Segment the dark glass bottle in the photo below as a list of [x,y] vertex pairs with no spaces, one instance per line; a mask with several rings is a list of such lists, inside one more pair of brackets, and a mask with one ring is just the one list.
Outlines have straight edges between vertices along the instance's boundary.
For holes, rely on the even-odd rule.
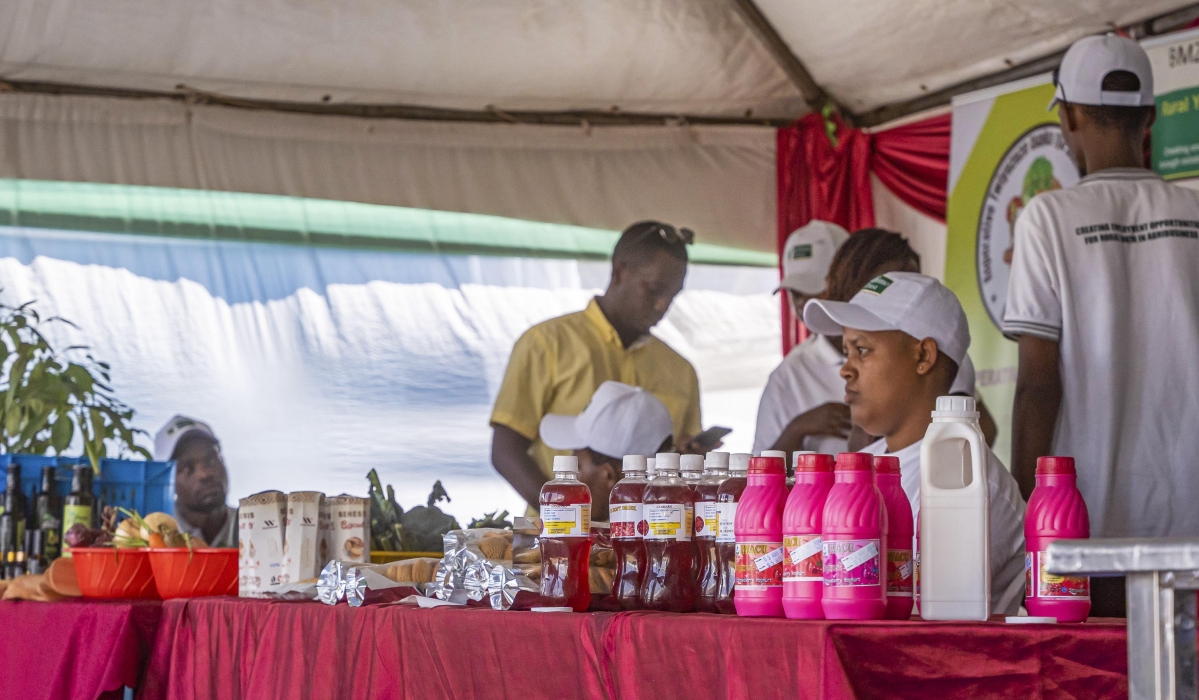
[[56,489],[56,466],[47,466],[42,469],[40,489],[35,499],[33,529],[41,531],[42,553],[47,563],[57,558],[60,552],[63,510],[63,502]]
[[[79,465],[74,468],[72,480],[71,492],[64,500],[62,524],[62,534],[76,524],[82,524],[88,528],[94,528],[96,516],[96,499],[93,492],[93,472],[90,465]],[[64,556],[69,556],[69,548],[63,541],[62,552]]]
[[6,487],[3,498],[3,512],[0,516],[0,551],[4,556],[6,568],[6,578],[10,568],[9,564],[15,563],[15,553],[23,548],[25,526],[27,517],[24,505],[23,495],[20,491],[20,465],[10,464],[7,469],[6,478]]
[[44,573],[49,564],[49,560],[45,557],[44,542],[47,531],[39,529],[26,530],[25,538],[26,571],[30,574],[39,574]]

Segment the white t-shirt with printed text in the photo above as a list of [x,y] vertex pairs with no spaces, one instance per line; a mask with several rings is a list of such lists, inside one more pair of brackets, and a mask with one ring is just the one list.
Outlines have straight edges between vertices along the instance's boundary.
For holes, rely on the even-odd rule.
[[[793,419],[826,403],[844,403],[845,383],[839,372],[846,359],[824,336],[814,334],[792,349],[770,376],[760,401],[753,449],[754,455],[770,448]],[[847,439],[833,436],[807,436],[801,449],[834,455],[847,450]],[[956,377],[950,393],[975,393],[975,370],[968,355]]]
[[1084,177],[1075,187],[1038,194],[1021,213],[1014,228],[1014,251],[1003,326],[1008,337],[1028,335],[1058,341],[1063,393],[1053,446],[1054,454],[1075,457],[1080,489],[1088,506],[1092,537],[1199,536],[1199,193],[1168,183],[1146,169],[1112,168]]
[[[1025,587],[1025,541],[1023,529],[1026,506],[1014,479],[992,450],[988,449],[987,477],[989,496],[991,592],[991,610],[993,614],[1015,615],[1020,607]],[[921,440],[894,453],[887,453],[886,440],[878,440],[862,450],[875,456],[886,455],[897,457],[900,463],[901,483],[910,503],[914,518],[919,518],[920,488]]]

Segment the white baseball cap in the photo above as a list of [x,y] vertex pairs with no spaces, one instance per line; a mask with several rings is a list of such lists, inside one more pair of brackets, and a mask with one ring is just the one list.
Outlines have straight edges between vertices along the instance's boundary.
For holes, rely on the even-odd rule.
[[176,415],[167,422],[155,435],[154,452],[156,461],[169,461],[179,440],[185,435],[193,431],[198,431],[216,439],[212,429],[207,423],[181,415]]
[[961,368],[971,341],[968,324],[963,308],[955,294],[934,278],[912,272],[890,272],[874,278],[847,303],[816,299],[809,301],[804,308],[804,323],[817,334],[840,336],[844,327],[867,331],[901,331],[917,339],[931,338],[936,341],[939,351],[944,353]]
[[[1153,78],[1150,60],[1143,48],[1134,40],[1113,34],[1091,36],[1078,40],[1068,49],[1055,73],[1055,95],[1048,108],[1062,102],[1084,105],[1137,107],[1155,105]],[[1114,71],[1128,71],[1136,76],[1140,83],[1138,92],[1102,90],[1102,84],[1107,75]]]
[[564,450],[590,449],[603,455],[619,459],[627,455],[652,455],[673,432],[672,420],[664,404],[650,393],[640,388],[614,381],[605,381],[595,390],[587,407],[577,416],[548,414],[542,418],[539,430],[542,441],[550,448]]
[[782,265],[783,275],[779,289],[788,289],[805,294],[818,294],[825,289],[825,280],[836,252],[849,237],[849,233],[837,224],[821,220],[813,220],[791,233],[784,244]]

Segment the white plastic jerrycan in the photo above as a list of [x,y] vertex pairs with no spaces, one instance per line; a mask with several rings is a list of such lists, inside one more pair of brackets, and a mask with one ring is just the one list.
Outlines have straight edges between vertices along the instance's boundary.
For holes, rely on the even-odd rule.
[[987,620],[990,612],[990,566],[989,499],[987,473],[988,448],[979,426],[974,398],[958,396],[941,396],[938,400],[921,447],[919,532],[919,555],[920,615],[927,620]]

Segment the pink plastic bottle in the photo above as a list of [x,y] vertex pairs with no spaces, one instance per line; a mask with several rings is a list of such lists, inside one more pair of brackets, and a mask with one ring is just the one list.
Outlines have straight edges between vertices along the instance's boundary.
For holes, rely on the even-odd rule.
[[882,563],[887,560],[886,544],[887,524],[885,507],[880,493],[874,482],[872,455],[865,453],[840,453],[836,459],[835,482],[827,498],[823,515],[823,567],[824,585],[822,608],[826,619],[882,619],[886,611],[886,580]]
[[747,485],[739,500],[734,524],[737,550],[734,601],[738,616],[782,617],[783,530],[782,525],[784,507],[787,499],[786,472],[783,459],[776,457],[760,457],[751,459],[747,479]]
[[1029,499],[1025,521],[1026,555],[1026,593],[1025,606],[1031,616],[1055,617],[1060,622],[1083,622],[1091,609],[1089,578],[1052,575],[1044,570],[1045,552],[1050,542],[1059,539],[1089,539],[1089,518],[1086,505],[1076,485],[1076,472],[1073,457],[1040,457],[1037,462],[1036,485]]
[[786,616],[793,619],[824,619],[821,601],[823,595],[823,561],[822,519],[825,503],[834,481],[834,459],[830,454],[796,453],[794,461],[795,483],[787,499],[783,520],[784,549],[783,592],[783,605]]
[[914,520],[910,502],[902,487],[899,458],[892,456],[874,457],[875,482],[883,499],[887,515],[887,604],[886,619],[907,620],[912,617],[914,585],[914,563],[913,558]]

